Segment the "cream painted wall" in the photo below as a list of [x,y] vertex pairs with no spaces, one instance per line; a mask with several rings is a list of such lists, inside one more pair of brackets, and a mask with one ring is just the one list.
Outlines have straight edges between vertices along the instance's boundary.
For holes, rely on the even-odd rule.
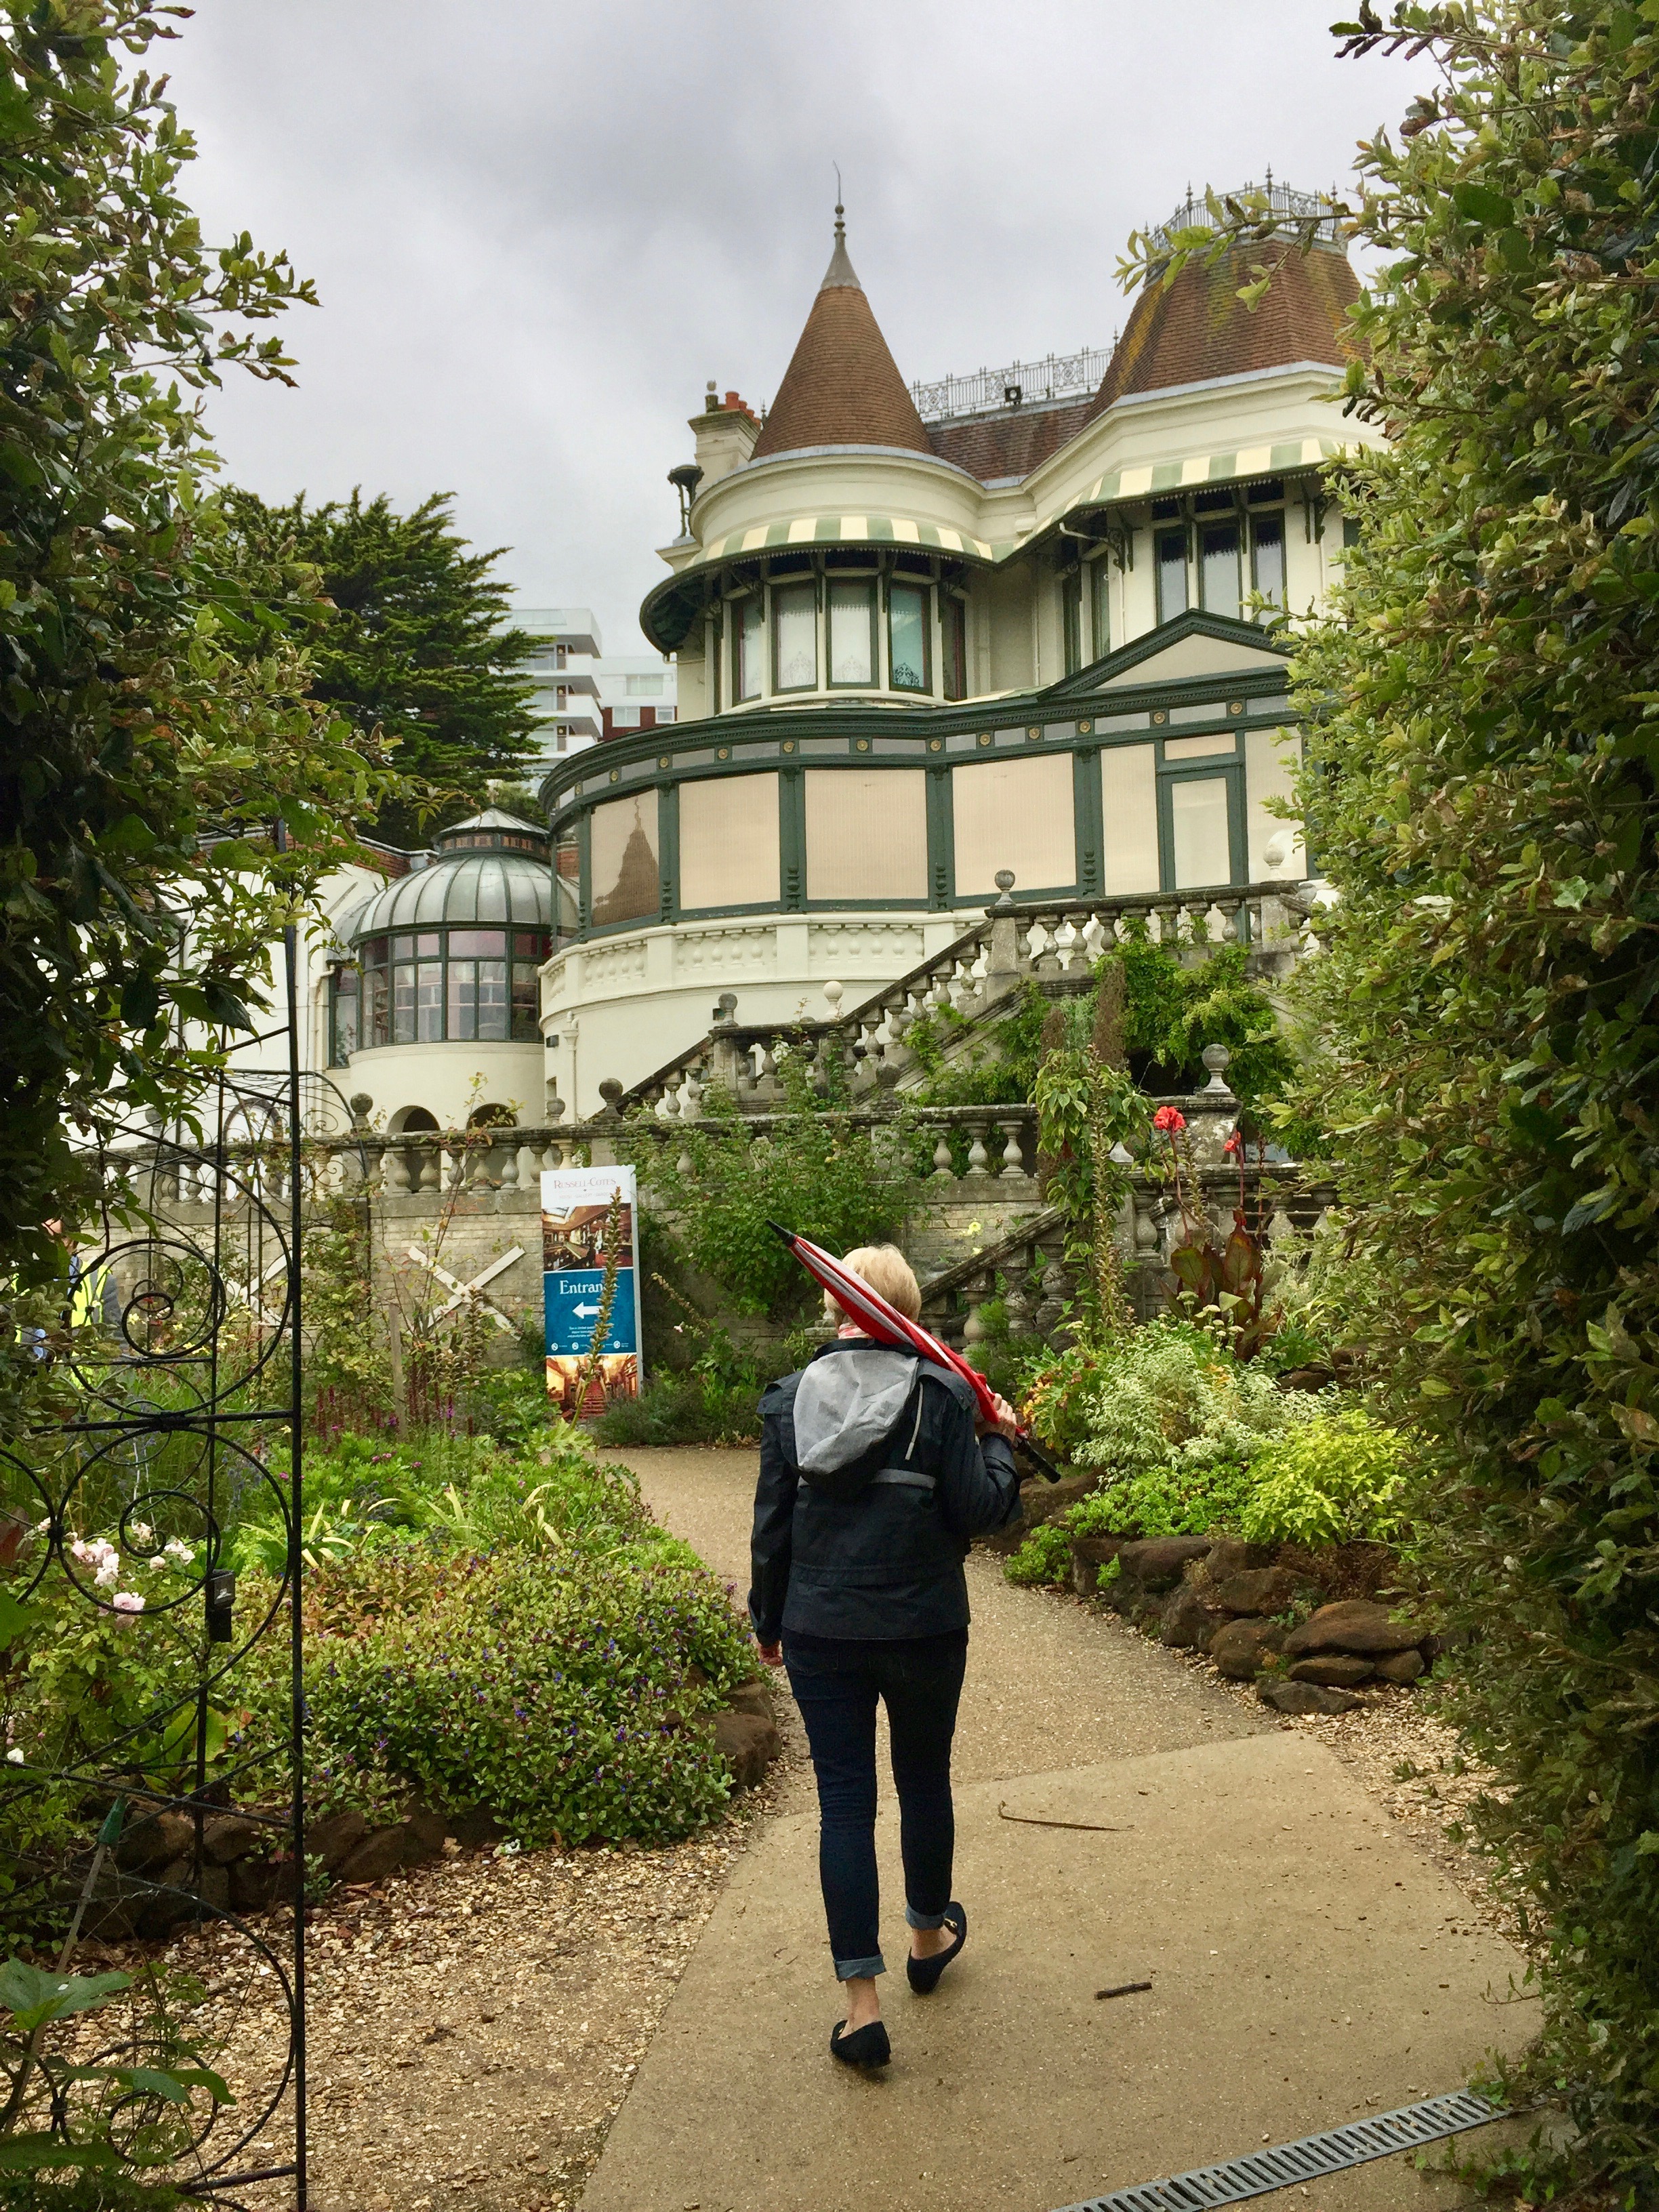
[[984,916],[981,903],[955,914],[836,912],[742,917],[623,931],[558,953],[542,971],[542,1028],[558,1042],[545,1052],[546,1070],[571,1116],[599,1109],[600,1083],[613,1076],[629,1088],[705,1036],[721,993],[733,992],[741,1025],[830,1016],[823,985],[842,982],[844,1013],[929,958]]
[[333,1079],[347,1096],[366,1091],[374,1101],[368,1118],[378,1127],[398,1129],[409,1109],[419,1107],[432,1114],[441,1128],[464,1127],[470,1113],[484,1103],[510,1107],[519,1122],[534,1127],[543,1121],[545,1106],[544,1060],[550,1058],[539,1039],[534,1043],[447,1042],[387,1046],[361,1050],[352,1055],[349,1068],[331,1071]]

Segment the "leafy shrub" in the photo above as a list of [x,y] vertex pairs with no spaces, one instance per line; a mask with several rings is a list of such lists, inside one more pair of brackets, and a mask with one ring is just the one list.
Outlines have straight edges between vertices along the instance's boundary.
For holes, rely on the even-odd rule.
[[1064,1581],[1069,1565],[1069,1535],[1060,1522],[1040,1524],[1005,1563],[1005,1577],[1016,1584],[1029,1585]]
[[1401,1436],[1358,1409],[1325,1413],[1268,1443],[1252,1465],[1249,1491],[1238,1519],[1242,1534],[1251,1542],[1321,1545],[1364,1540],[1387,1540],[1399,1529],[1397,1503],[1402,1486],[1407,1453]]
[[810,1277],[769,1228],[775,1219],[835,1251],[901,1237],[912,1200],[902,1118],[884,1131],[854,1127],[841,1091],[817,1092],[799,1055],[779,1052],[778,1063],[784,1097],[769,1130],[757,1131],[722,1085],[708,1085],[701,1118],[682,1124],[671,1147],[629,1127],[619,1146],[657,1204],[673,1218],[676,1236],[690,1265],[718,1285],[736,1313],[775,1316],[803,1316],[820,1296]]
[[1080,1466],[1102,1468],[1113,1480],[1125,1480],[1173,1464],[1194,1474],[1206,1467],[1247,1466],[1266,1439],[1313,1417],[1322,1401],[1309,1394],[1281,1392],[1267,1373],[1231,1358],[1205,1330],[1186,1321],[1162,1318],[1098,1344],[1071,1349],[1038,1372],[1026,1397],[1025,1412],[1041,1437]]
[[9,2174],[0,2169],[0,2212],[175,2212],[202,2199],[185,2199],[169,2185],[141,2182],[114,2172]]
[[1206,1534],[1213,1528],[1237,1526],[1252,1489],[1252,1472],[1237,1461],[1218,1456],[1200,1461],[1179,1459],[1147,1469],[1104,1488],[1080,1502],[1063,1516],[1071,1533],[1085,1535],[1120,1534],[1144,1538]]
[[[730,1776],[706,1734],[684,1723],[752,1670],[750,1643],[721,1587],[697,1567],[618,1544],[603,1561],[517,1551],[439,1556],[407,1539],[391,1551],[325,1567],[312,1579],[306,1682],[318,1809],[348,1803],[381,1812],[410,1785],[432,1803],[457,1811],[483,1803],[522,1841],[678,1838],[717,1810],[726,1796]],[[280,1667],[273,1667],[256,1697],[245,1749],[257,1758],[262,1735],[281,1732],[286,1691]]]

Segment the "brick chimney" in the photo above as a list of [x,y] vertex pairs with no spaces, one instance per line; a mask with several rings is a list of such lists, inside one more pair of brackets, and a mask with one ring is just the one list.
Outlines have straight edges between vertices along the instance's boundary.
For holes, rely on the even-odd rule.
[[695,459],[703,471],[700,492],[734,471],[750,459],[762,427],[756,415],[737,392],[728,392],[721,400],[712,381],[708,384],[704,410],[689,421],[696,437]]

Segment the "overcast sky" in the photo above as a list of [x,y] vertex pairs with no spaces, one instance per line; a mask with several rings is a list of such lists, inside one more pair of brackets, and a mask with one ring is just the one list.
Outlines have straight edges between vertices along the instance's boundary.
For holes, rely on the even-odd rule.
[[635,611],[678,525],[666,469],[690,454],[690,416],[711,378],[758,405],[775,393],[830,252],[835,161],[845,177],[849,251],[907,380],[1109,343],[1127,310],[1113,272],[1127,230],[1169,214],[1191,183],[1229,187],[1263,172],[1311,189],[1348,176],[1357,140],[1396,121],[1427,64],[1334,61],[1329,0],[204,0],[163,57],[201,156],[184,181],[211,240],[243,228],[315,279],[323,305],[287,319],[297,391],[236,378],[210,409],[231,477],[272,499],[386,490],[401,506],[452,489],[462,532],[502,558],[523,605],[592,605],[611,653],[643,652]]

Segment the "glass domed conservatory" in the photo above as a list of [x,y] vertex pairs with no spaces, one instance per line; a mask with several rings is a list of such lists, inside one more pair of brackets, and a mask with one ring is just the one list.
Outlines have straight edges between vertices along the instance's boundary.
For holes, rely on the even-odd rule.
[[335,965],[331,980],[331,1061],[367,1088],[394,1129],[443,1126],[483,1111],[538,1121],[544,1102],[538,975],[553,947],[554,887],[548,831],[493,808],[437,834],[432,860],[390,882],[343,923],[350,957]]

